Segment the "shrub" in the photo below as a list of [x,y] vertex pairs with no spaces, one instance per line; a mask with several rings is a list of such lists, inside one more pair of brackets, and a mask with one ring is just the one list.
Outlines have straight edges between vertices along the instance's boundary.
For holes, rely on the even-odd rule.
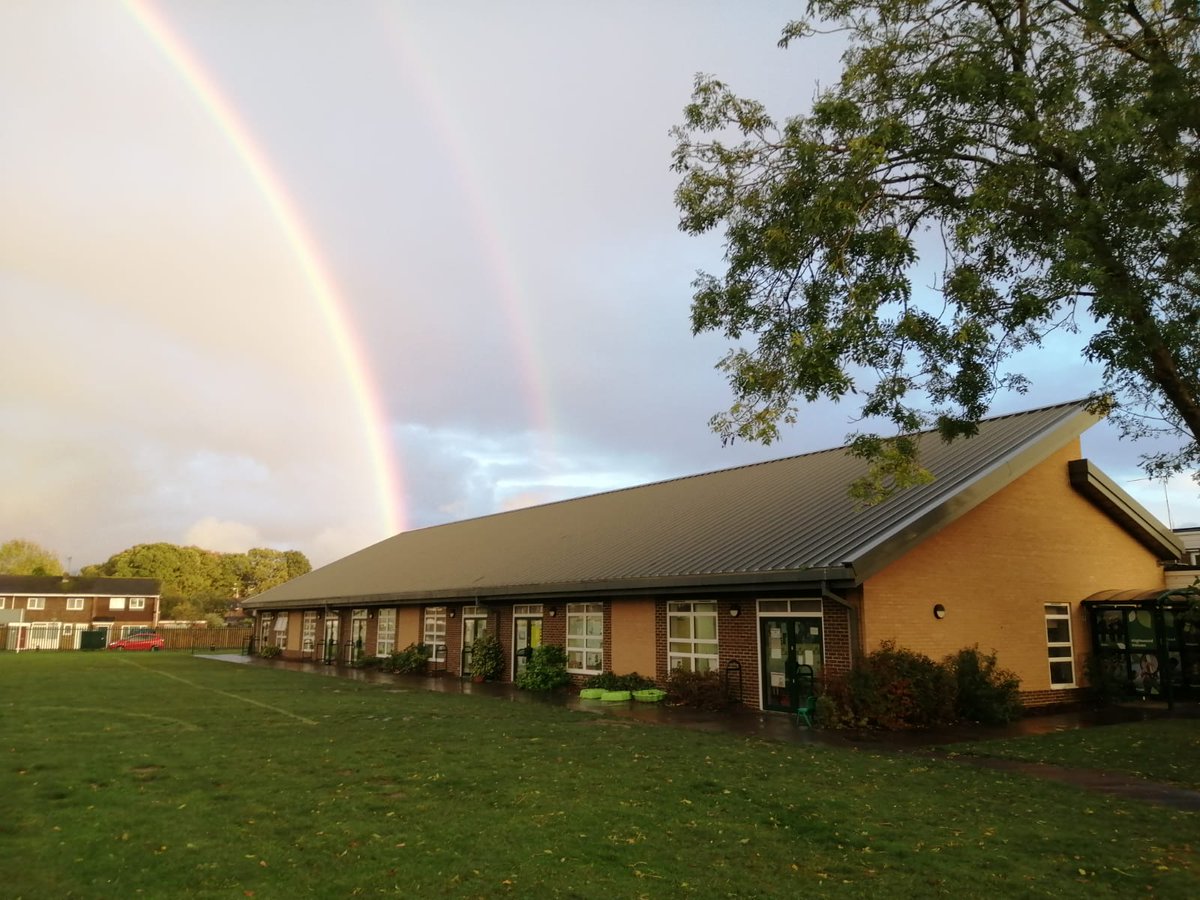
[[959,718],[983,724],[1005,724],[1019,718],[1023,712],[1023,705],[1019,697],[1020,679],[1012,672],[998,667],[995,652],[984,654],[976,647],[962,649],[945,660],[944,664],[953,675],[956,683],[956,712]]
[[423,644],[410,644],[404,650],[393,652],[390,656],[387,666],[392,672],[403,674],[423,673],[430,654],[427,645]]
[[500,643],[496,636],[490,631],[486,631],[471,644],[471,669],[470,673],[472,677],[487,680],[495,679],[502,673],[504,666],[504,654]]
[[652,679],[641,675],[635,672],[623,675],[617,675],[610,670],[599,675],[589,677],[583,683],[583,688],[595,688],[613,691],[620,690],[632,691],[650,689],[656,687],[656,682]]
[[274,658],[279,657],[282,653],[282,648],[276,645],[265,645],[260,648],[259,655],[264,658]]
[[565,650],[561,646],[544,644],[534,649],[524,670],[517,675],[516,682],[517,687],[524,690],[539,691],[550,691],[570,683],[570,677],[567,671],[567,659]]
[[666,687],[668,702],[677,705],[709,710],[721,710],[731,705],[734,701],[727,696],[720,676],[715,672],[695,672],[682,669],[673,669],[669,674]]
[[955,722],[955,685],[953,676],[949,670],[923,654],[896,646],[889,640],[863,659],[851,670],[846,680],[849,696],[849,706],[854,719],[868,726],[892,730],[933,727]]

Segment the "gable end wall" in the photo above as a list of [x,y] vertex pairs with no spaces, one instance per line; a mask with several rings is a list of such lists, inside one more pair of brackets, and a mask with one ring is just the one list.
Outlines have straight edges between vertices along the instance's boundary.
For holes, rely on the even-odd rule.
[[[1019,674],[1024,692],[1050,691],[1044,612],[1045,603],[1070,603],[1072,610],[1072,635],[1077,685],[1082,683],[1082,665],[1091,645],[1079,601],[1102,589],[1161,587],[1164,575],[1154,555],[1069,485],[1067,462],[1080,456],[1078,438],[863,584],[863,650],[869,652],[888,640],[938,659],[976,643],[983,652],[997,651],[999,664]],[[946,609],[945,619],[936,620],[931,609],[940,602]]]

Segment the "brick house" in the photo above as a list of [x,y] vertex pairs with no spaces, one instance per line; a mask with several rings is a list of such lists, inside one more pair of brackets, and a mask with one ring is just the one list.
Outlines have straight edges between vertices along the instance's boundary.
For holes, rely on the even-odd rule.
[[142,578],[31,576],[0,575],[0,624],[5,626],[5,639],[0,648],[9,650],[78,649],[84,630],[103,630],[107,639],[121,637],[140,628],[154,628],[158,624],[161,595],[159,580]]
[[484,629],[495,632],[506,651],[506,680],[523,665],[530,646],[548,642],[566,647],[570,671],[580,678],[603,671],[636,672],[664,681],[672,668],[718,671],[745,705],[787,711],[797,664],[812,666],[818,675],[845,672],[857,656],[887,641],[939,658],[972,644],[997,653],[1001,665],[1019,674],[1027,704],[1065,702],[1085,685],[1084,661],[1090,650],[1085,599],[1110,589],[1163,590],[1164,565],[1182,558],[1180,540],[1080,455],[1080,434],[1097,421],[1081,401],[985,420],[975,437],[946,445],[933,434],[920,435],[921,459],[936,479],[866,508],[849,499],[848,488],[866,467],[844,447],[401,533],[246,601],[260,644],[276,644],[287,657],[343,662],[424,642],[435,650],[435,666],[454,676],[469,672],[469,642]]

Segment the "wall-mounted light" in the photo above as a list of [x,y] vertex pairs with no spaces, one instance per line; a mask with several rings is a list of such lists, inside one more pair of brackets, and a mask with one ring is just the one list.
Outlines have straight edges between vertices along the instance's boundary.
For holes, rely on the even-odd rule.
[[448,616],[453,619],[456,615],[456,610],[452,608],[448,610]]
[[548,610],[549,617],[556,617],[557,611],[555,607],[550,607]]
[[945,618],[946,612],[944,605],[939,603],[933,606],[933,612],[934,618],[939,620]]
[[733,604],[729,610],[729,615],[732,617],[738,617],[740,614],[740,604]]

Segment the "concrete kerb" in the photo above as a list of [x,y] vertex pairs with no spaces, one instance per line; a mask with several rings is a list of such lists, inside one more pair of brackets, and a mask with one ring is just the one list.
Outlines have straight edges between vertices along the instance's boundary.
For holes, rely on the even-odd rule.
[[987,769],[1012,772],[1065,783],[1110,796],[1149,802],[1186,810],[1200,811],[1200,792],[1124,774],[954,753],[953,744],[1080,729],[1157,718],[1200,718],[1200,703],[1176,704],[1172,711],[1163,703],[1144,702],[1122,704],[1102,710],[1079,710],[1031,715],[1007,726],[967,726],[921,732],[861,732],[812,729],[797,725],[794,716],[740,709],[712,713],[658,703],[608,703],[596,700],[582,700],[574,690],[545,694],[522,691],[510,683],[476,683],[451,675],[427,676],[395,675],[381,671],[303,661],[258,658],[235,654],[196,654],[214,660],[299,671],[326,676],[435,692],[479,695],[516,703],[544,703],[607,719],[624,720],[802,744],[817,744],[882,752],[909,753]]

